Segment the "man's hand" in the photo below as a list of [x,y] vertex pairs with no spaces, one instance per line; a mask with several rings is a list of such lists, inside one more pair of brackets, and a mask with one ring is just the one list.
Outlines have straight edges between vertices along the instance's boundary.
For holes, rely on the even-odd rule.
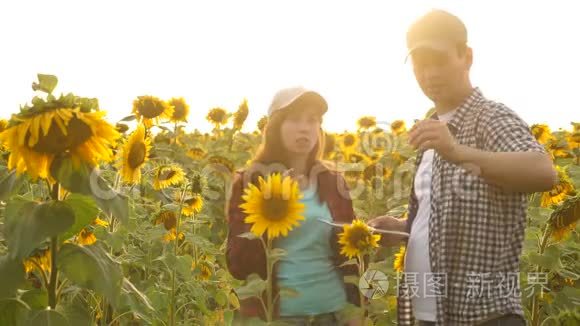
[[412,127],[409,133],[409,142],[414,147],[421,150],[433,149],[443,158],[448,161],[455,163],[459,161],[458,145],[455,140],[448,127],[446,122],[431,119],[427,119],[418,122]]
[[[407,221],[406,219],[401,219],[390,216],[381,216],[373,219],[368,222],[368,225],[378,229],[404,232],[406,231]],[[407,237],[402,235],[382,234],[380,243],[384,246],[395,246],[406,240]]]

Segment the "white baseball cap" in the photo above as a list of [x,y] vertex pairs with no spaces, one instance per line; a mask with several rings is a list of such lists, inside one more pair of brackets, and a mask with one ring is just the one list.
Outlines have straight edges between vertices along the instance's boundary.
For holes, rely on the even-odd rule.
[[321,113],[323,114],[327,111],[328,107],[326,100],[318,93],[300,86],[296,87],[285,88],[277,92],[274,97],[269,108],[268,112],[268,116],[270,116],[275,112],[279,111],[286,108],[290,106],[299,100],[304,101],[304,104],[308,104],[320,109]]

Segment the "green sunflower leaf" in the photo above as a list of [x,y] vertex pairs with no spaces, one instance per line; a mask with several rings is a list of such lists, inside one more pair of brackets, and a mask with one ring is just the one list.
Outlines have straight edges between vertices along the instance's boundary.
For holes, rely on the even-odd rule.
[[42,310],[34,315],[27,321],[26,325],[29,326],[69,326],[70,324],[66,318],[60,313],[55,310]]
[[128,223],[129,213],[129,208],[128,197],[113,190],[105,179],[99,175],[98,170],[93,169],[82,162],[79,167],[74,167],[70,156],[63,156],[54,160],[51,166],[51,173],[60,184],[66,189],[72,192],[92,197],[97,205],[107,215],[112,215],[124,223]]
[[116,303],[120,294],[123,277],[121,270],[117,263],[98,245],[84,246],[79,246],[69,243],[65,243],[61,248],[59,252],[58,267],[69,280],[78,285],[84,288],[96,291],[98,293],[104,295],[114,306]]
[[57,85],[58,81],[57,77],[53,75],[37,74],[38,82],[39,83],[33,83],[32,87],[34,91],[41,91],[46,93],[51,94]]
[[19,286],[24,282],[25,278],[25,274],[23,265],[21,261],[16,259],[12,259],[7,256],[2,256],[0,259],[0,275],[3,275],[0,279],[0,298],[9,298],[14,296]]
[[24,182],[24,178],[17,175],[16,171],[12,171],[5,176],[0,180],[0,201],[6,201],[12,195],[18,192],[22,186]]
[[0,300],[0,325],[21,325],[28,317],[30,310],[23,301],[15,299],[9,299],[5,300]]
[[266,281],[262,279],[256,274],[252,274],[247,277],[245,285],[235,290],[240,300],[243,300],[252,297],[258,297],[262,295],[266,288]]
[[72,208],[74,212],[75,218],[75,222],[61,237],[62,241],[63,240],[69,239],[80,232],[84,228],[94,221],[98,214],[99,210],[92,198],[78,194],[71,194],[66,198],[65,203],[69,204]]
[[44,241],[51,237],[57,236],[69,229],[75,223],[75,217],[73,209],[66,203],[59,201],[53,201],[40,204],[36,202],[26,200],[22,198],[12,199],[6,209],[6,238],[11,257],[16,258],[24,259],[36,248]]

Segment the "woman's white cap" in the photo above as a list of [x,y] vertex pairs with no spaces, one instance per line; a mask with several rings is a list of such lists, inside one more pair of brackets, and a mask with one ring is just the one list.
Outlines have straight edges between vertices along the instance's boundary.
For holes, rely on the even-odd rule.
[[290,106],[299,100],[310,106],[320,109],[321,113],[323,114],[327,111],[328,107],[326,100],[318,93],[300,86],[296,87],[284,88],[276,93],[272,101],[268,111],[268,116],[270,116],[274,113]]

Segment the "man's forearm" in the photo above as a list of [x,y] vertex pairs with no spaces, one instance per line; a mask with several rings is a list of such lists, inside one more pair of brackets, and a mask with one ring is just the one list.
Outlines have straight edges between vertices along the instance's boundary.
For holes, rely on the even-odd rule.
[[516,192],[524,192],[528,193],[548,191],[552,188],[556,181],[556,174],[551,160],[547,154],[536,152],[488,152],[467,146],[463,145],[458,145],[455,162],[458,164],[466,164],[478,167],[481,173],[481,176],[489,182],[497,185],[507,191]]
[[[408,220],[404,219],[396,218],[392,216],[381,216],[369,221],[369,225],[378,228],[386,230],[403,232],[407,232],[407,226]],[[393,246],[398,245],[407,240],[407,236],[400,235],[386,234],[381,236],[381,242],[380,240],[382,246]]]

